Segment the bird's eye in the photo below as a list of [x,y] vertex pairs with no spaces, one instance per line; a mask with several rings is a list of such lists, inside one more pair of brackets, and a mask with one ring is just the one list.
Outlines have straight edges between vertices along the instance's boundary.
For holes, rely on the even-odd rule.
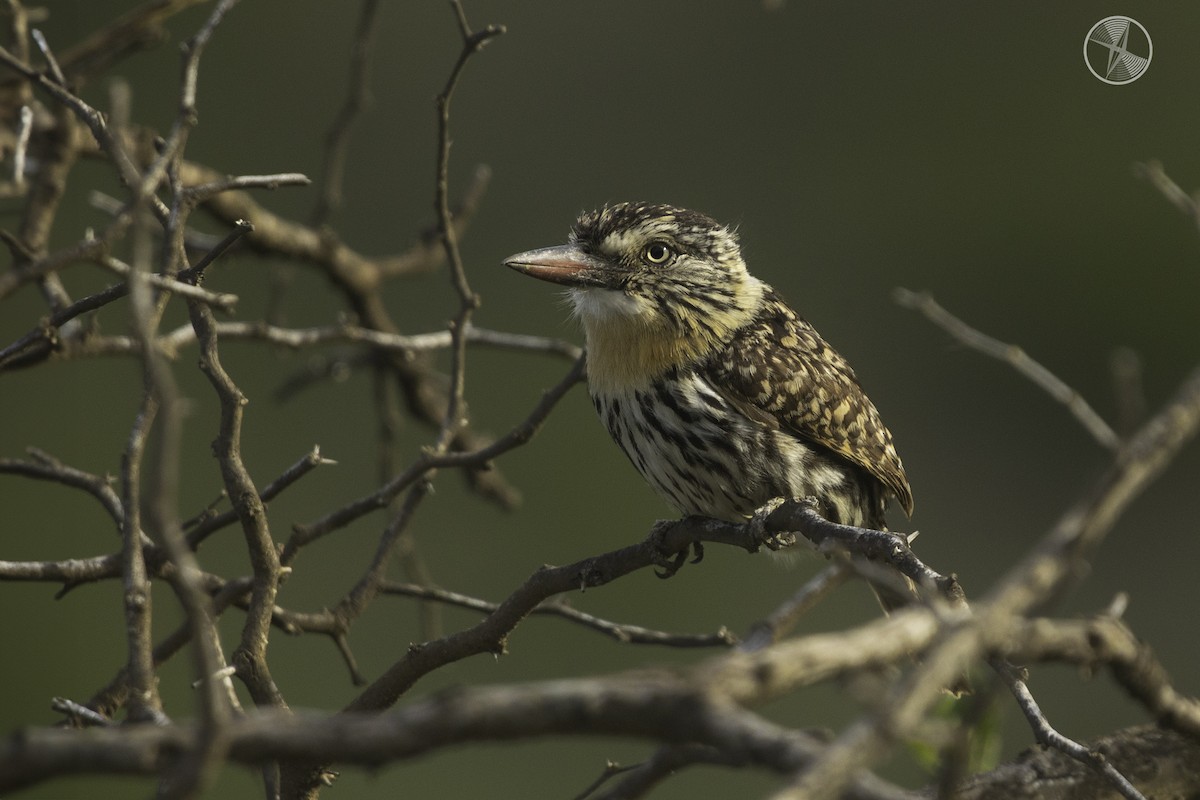
[[674,256],[673,252],[669,246],[661,242],[652,242],[645,247],[642,254],[645,261],[654,265],[660,265],[669,261]]

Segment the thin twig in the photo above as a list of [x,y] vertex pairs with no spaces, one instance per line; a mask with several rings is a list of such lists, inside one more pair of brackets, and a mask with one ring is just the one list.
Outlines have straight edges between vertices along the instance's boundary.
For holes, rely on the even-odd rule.
[[[332,342],[366,343],[378,349],[402,354],[448,348],[453,343],[449,330],[409,335],[387,333],[350,324],[342,324],[301,329],[281,327],[253,321],[217,322],[216,331],[223,339],[256,340],[296,349]],[[562,340],[468,326],[465,335],[468,344],[554,355],[574,360],[578,359],[582,352],[580,348]],[[181,326],[159,338],[159,347],[172,356],[185,346],[194,343],[195,335],[190,326]],[[0,351],[0,364],[4,355]]]
[[[402,462],[409,454],[402,453],[401,442],[404,419],[399,388],[386,358],[377,358],[372,370],[373,397],[378,425],[378,473],[381,483],[385,483],[402,470]],[[409,580],[424,585],[431,585],[435,582],[428,563],[421,552],[420,543],[412,527],[406,526],[400,534],[396,547],[400,569]],[[444,632],[443,608],[438,604],[421,601],[416,604],[422,640],[439,638]]]
[[1157,161],[1134,163],[1134,175],[1147,181],[1183,214],[1191,219],[1200,228],[1200,205],[1195,198],[1184,190],[1167,175],[1161,162]]
[[54,697],[51,702],[52,710],[66,715],[76,721],[92,727],[110,727],[115,723],[107,717],[83,705],[62,697]]
[[[173,278],[154,273],[147,273],[141,277],[152,286],[217,307],[225,311],[232,311],[238,300],[238,296],[228,293],[215,293],[191,284],[184,283]],[[112,256],[104,256],[97,259],[97,263],[115,274],[128,278],[134,270],[131,266]]]
[[918,293],[898,287],[894,292],[894,299],[902,307],[918,311],[961,343],[986,355],[1007,363],[1046,392],[1069,410],[1098,443],[1111,450],[1117,450],[1122,442],[1112,429],[1076,391],[1031,357],[1019,346],[1001,342],[973,328],[940,306],[928,292]]
[[503,437],[480,449],[468,452],[451,452],[440,455],[430,452],[425,454],[384,486],[337,509],[310,523],[294,526],[292,535],[284,547],[281,557],[284,564],[291,564],[301,548],[371,512],[387,507],[395,497],[415,482],[423,479],[430,470],[445,467],[472,467],[484,465],[505,452],[530,441],[559,400],[577,383],[583,379],[586,361],[581,357],[556,386],[544,393],[541,400],[524,420]]
[[187,186],[184,192],[187,202],[200,203],[218,194],[230,191],[256,188],[272,190],[287,186],[307,186],[312,181],[303,173],[280,173],[264,175],[249,175],[231,176],[218,181]]
[[350,134],[354,121],[369,103],[370,59],[378,21],[379,0],[363,0],[351,50],[348,84],[344,102],[331,124],[326,135],[318,201],[313,213],[312,223],[316,228],[325,225],[341,205],[345,163]]
[[[705,647],[727,647],[737,643],[737,637],[723,627],[713,634],[678,634],[654,630],[639,626],[612,622],[578,610],[559,600],[545,602],[532,609],[530,614],[555,616],[574,622],[604,634],[618,641],[633,644],[651,644],[682,648]],[[493,613],[499,608],[499,604],[458,593],[418,584],[383,581],[379,587],[380,593],[414,597],[486,613]]]
[[[458,244],[457,235],[449,203],[450,102],[465,65],[489,40],[505,32],[502,26],[491,25],[476,33],[471,31],[459,0],[452,0],[464,46],[437,100],[438,124],[435,197],[439,234],[450,268],[451,281],[459,298],[459,310],[450,326],[451,352],[450,386],[446,394],[447,400],[436,439],[428,454],[388,484],[389,492],[376,494],[376,499],[385,507],[408,486],[405,501],[384,532],[368,570],[338,606],[335,617],[339,625],[348,625],[375,595],[392,551],[401,538],[410,536],[407,523],[429,490],[429,483],[439,467],[429,461],[447,453],[460,438],[467,425],[465,402],[467,328],[481,300],[470,288]],[[323,532],[298,528],[284,549],[283,563],[288,564],[299,546],[318,537]],[[351,659],[346,659],[357,682],[358,676]]]
[[1195,738],[1200,736],[1200,698],[1184,694],[1173,684],[1165,667],[1149,645],[1142,641],[1120,620],[1107,612],[1089,620],[1064,620],[1034,619],[1014,625],[1008,649],[1014,657],[1024,661],[1060,661],[1090,668],[1106,664],[1117,683],[1150,713],[1158,724]]
[[16,143],[14,147],[12,181],[19,191],[25,182],[26,160],[29,142],[32,131],[34,114],[32,110],[27,104],[21,107]]
[[581,792],[575,796],[574,800],[588,800],[597,790],[614,777],[637,768],[642,765],[637,764],[633,765],[622,765],[609,759],[599,776]]
[[[318,466],[335,465],[336,461],[326,458],[321,455],[319,446],[314,446],[312,450],[289,467],[280,475],[264,487],[260,494],[260,499],[263,504],[268,503],[283,491]],[[195,550],[209,535],[239,519],[236,509],[231,508],[224,512],[215,514],[203,513],[183,525],[189,531],[187,538],[190,547]],[[223,492],[222,497],[228,496]]]
[[[85,559],[70,559],[59,561],[30,561],[18,562],[0,561],[0,580],[51,582],[64,584],[58,598],[80,585],[120,576],[120,553]],[[120,498],[112,488],[107,477],[98,476],[64,465],[41,451],[31,450],[33,461],[0,459],[0,472],[59,482],[88,491],[98,499],[120,528],[124,518],[124,509]],[[320,455],[319,448],[315,448],[289,467],[262,490],[261,501],[267,503],[316,467],[337,463]],[[238,520],[236,510],[230,509],[221,513],[204,512],[182,524],[188,531],[188,546],[195,550],[209,535]],[[160,570],[164,557],[156,546],[143,542],[149,567]]]
[[999,659],[991,659],[989,663],[1004,682],[1013,696],[1040,744],[1059,751],[1099,773],[1127,800],[1145,800],[1144,796],[1101,754],[1063,735],[1053,728],[1037,703],[1021,675],[1008,663]]
[[188,300],[189,315],[201,346],[201,371],[205,374],[218,398],[221,412],[219,431],[214,448],[227,494],[241,523],[254,577],[251,603],[234,660],[239,666],[238,676],[248,688],[256,704],[286,707],[270,673],[266,661],[267,629],[270,623],[281,573],[278,554],[269,529],[263,503],[241,456],[241,435],[245,397],[224,368],[219,357],[214,317],[209,306]]
[[[69,90],[63,81],[44,74],[25,63],[5,48],[0,47],[0,63],[5,64],[48,93],[58,102],[72,110],[81,121],[88,126],[96,140],[107,154],[123,184],[136,192],[132,206],[139,205],[142,200],[148,198],[153,188],[142,190],[142,176],[128,154],[114,136],[106,121],[104,115]],[[165,208],[160,204],[151,203],[151,207],[162,218],[165,214]]]
[[[176,569],[171,583],[184,608],[194,648],[195,675],[199,689],[200,723],[198,735],[186,752],[160,779],[159,796],[167,798],[190,798],[211,779],[215,767],[225,755],[229,717],[239,704],[228,675],[209,597],[202,590],[199,566],[184,537],[177,504],[181,448],[182,401],[167,362],[152,344],[166,303],[161,300],[152,308],[147,286],[136,280],[131,287],[131,305],[141,342],[146,375],[147,396],[160,404],[164,423],[157,441],[157,486],[148,510],[159,531],[165,552]],[[196,96],[200,56],[214,31],[237,0],[220,0],[197,32],[184,45],[179,110],[158,155],[136,184],[135,198],[151,197],[165,177],[171,190],[171,204],[165,217],[161,270],[172,277],[178,275],[184,259],[182,236],[192,206],[183,190],[179,166],[190,131],[196,122]],[[227,479],[228,447],[236,448],[237,425],[229,425],[228,403],[214,339],[205,336],[204,321],[212,318],[212,309],[193,296],[184,297],[201,345],[201,369],[214,385],[221,402],[222,428],[213,450]],[[258,691],[269,672],[253,659],[253,652],[243,661],[241,647],[234,660],[245,670],[247,663],[256,669],[255,680],[247,680],[256,701],[264,699]],[[252,484],[248,491],[226,479],[226,488],[236,509],[258,500]],[[135,258],[134,265],[140,275],[150,274],[148,265]],[[261,570],[252,546],[250,559],[257,579]],[[266,636],[254,630],[257,645],[265,649]],[[186,281],[195,285],[203,272],[195,271]],[[248,613],[246,628],[252,627],[257,618]],[[273,590],[268,601],[273,607]]]
[[132,720],[142,722],[156,719],[163,713],[151,653],[152,594],[143,553],[141,473],[146,442],[160,406],[155,394],[147,387],[138,414],[131,429],[122,458],[122,501],[125,511],[122,528],[121,566],[127,655],[125,669],[131,685],[129,715]]
[[460,251],[449,205],[450,105],[459,79],[469,59],[492,39],[504,33],[505,27],[491,24],[478,32],[471,32],[460,0],[450,0],[458,22],[463,43],[462,49],[445,85],[437,97],[438,140],[435,201],[440,235],[450,268],[451,281],[459,297],[460,307],[451,327],[452,347],[451,385],[448,394],[448,403],[434,451],[439,454],[445,451],[466,423],[464,404],[466,344],[465,329],[470,323],[474,311],[479,307],[480,299],[470,288]]
[[812,797],[835,797],[847,778],[883,758],[895,741],[920,725],[928,708],[968,662],[979,657],[985,645],[981,632],[1000,630],[1035,607],[1044,607],[1073,581],[1127,506],[1140,494],[1187,442],[1200,431],[1200,368],[1188,377],[1174,398],[1126,444],[1121,456],[1085,497],[1067,512],[1025,559],[1011,569],[982,601],[975,603],[972,616],[944,629],[923,658],[921,670],[911,672],[890,694],[886,707],[849,726],[792,789]]
[[60,85],[65,87],[67,83],[65,76],[44,35],[39,29],[34,28],[30,30],[31,37],[46,60],[48,69],[52,78]]
[[243,220],[238,220],[233,229],[214,246],[211,250],[206,253],[192,266],[180,273],[180,280],[190,281],[203,274],[207,267],[228,250],[238,239],[254,230],[253,225]]
[[54,481],[70,487],[82,489],[96,498],[115,523],[119,531],[124,522],[125,508],[121,499],[112,487],[112,477],[96,475],[65,464],[41,450],[36,448],[29,448],[30,462],[17,459],[0,458],[0,474],[14,474],[36,479]]
[[190,134],[197,121],[196,99],[200,58],[216,28],[239,0],[220,0],[202,26],[183,46],[183,58],[181,70],[181,88],[179,98],[179,108],[170,131],[161,145],[157,156],[143,174],[138,185],[137,197],[150,196],[163,179],[172,164],[177,164]]
[[840,561],[824,569],[806,583],[765,618],[753,624],[745,635],[738,649],[746,652],[754,652],[778,641],[795,625],[804,614],[849,578],[853,571],[849,563]]
[[[183,414],[183,402],[168,364],[152,345],[163,307],[153,296],[147,277],[151,274],[149,237],[143,232],[134,241],[133,267],[129,274],[131,323],[141,347],[144,391],[141,411],[131,431],[122,470],[127,518],[123,555],[130,648],[129,664],[131,712],[154,713],[154,708],[142,709],[145,682],[156,685],[149,627],[149,581],[139,540],[142,500],[141,465],[151,425],[160,417],[159,431],[154,441],[157,467],[153,474],[153,490],[147,493],[146,516],[159,535],[172,568],[170,583],[184,610],[187,630],[193,647],[193,671],[200,683],[200,734],[187,756],[163,778],[160,794],[168,797],[185,796],[202,784],[211,766],[222,753],[221,736],[230,709],[212,677],[226,666],[196,560],[184,544],[176,509]],[[139,606],[146,606],[138,626],[134,625]],[[144,586],[137,593],[132,587],[138,579]]]

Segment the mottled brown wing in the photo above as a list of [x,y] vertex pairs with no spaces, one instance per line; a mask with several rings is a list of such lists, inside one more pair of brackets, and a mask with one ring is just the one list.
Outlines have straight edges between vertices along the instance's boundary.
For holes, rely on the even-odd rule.
[[805,321],[799,318],[772,290],[767,289],[762,310],[753,323],[740,330],[729,346],[709,361],[708,370],[715,384],[754,417],[769,419],[809,441],[835,452],[868,471],[893,493],[908,515],[914,510],[911,489],[889,433],[847,362]]

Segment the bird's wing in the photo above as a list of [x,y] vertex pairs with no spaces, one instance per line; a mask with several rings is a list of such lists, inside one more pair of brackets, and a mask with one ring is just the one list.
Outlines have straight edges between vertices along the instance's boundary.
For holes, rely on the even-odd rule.
[[762,309],[754,322],[738,331],[734,339],[707,361],[706,370],[715,386],[752,418],[787,429],[809,442],[827,448],[866,470],[892,492],[909,516],[913,509],[912,492],[889,433],[847,362],[822,339],[812,326],[795,314],[773,291],[767,290]]

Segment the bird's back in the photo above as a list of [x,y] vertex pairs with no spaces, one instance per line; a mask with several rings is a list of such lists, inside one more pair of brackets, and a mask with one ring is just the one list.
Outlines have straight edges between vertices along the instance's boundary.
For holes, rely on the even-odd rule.
[[[846,360],[824,340],[810,324],[795,313],[774,290],[767,287],[758,313],[752,322],[737,330],[726,345],[705,363],[705,374],[748,415],[768,426],[778,426],[783,434],[796,438],[820,455],[843,467],[849,480],[878,484],[877,498],[895,497],[908,515],[913,511],[913,500],[907,477],[889,431]],[[882,523],[881,514],[871,509],[863,511],[866,524]]]

